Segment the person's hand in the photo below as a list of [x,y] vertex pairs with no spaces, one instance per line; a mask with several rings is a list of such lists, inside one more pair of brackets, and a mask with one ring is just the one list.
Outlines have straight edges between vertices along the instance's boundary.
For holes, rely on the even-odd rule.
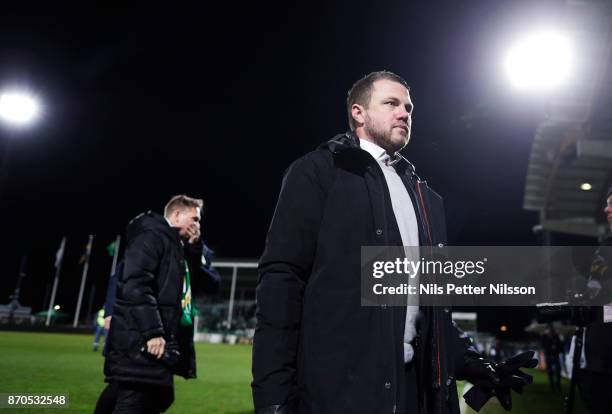
[[110,325],[112,317],[113,316],[108,316],[104,318],[104,327],[107,332],[110,328]]
[[154,356],[158,359],[162,358],[165,350],[165,346],[166,342],[163,337],[155,337],[147,341],[147,352]]
[[466,403],[476,411],[479,411],[482,407],[491,397],[496,396],[504,409],[510,411],[512,407],[511,394],[511,389],[518,393],[522,393],[523,387],[533,382],[532,376],[523,372],[518,368],[532,368],[536,366],[538,361],[534,357],[534,351],[528,351],[517,355],[503,362],[494,365],[489,361],[482,358],[473,359],[467,366],[466,373],[466,379],[474,384],[474,387],[469,390],[464,396]]
[[187,228],[188,238],[188,244],[192,244],[196,243],[199,239],[201,234],[200,233],[200,229],[199,224],[197,224],[192,225]]

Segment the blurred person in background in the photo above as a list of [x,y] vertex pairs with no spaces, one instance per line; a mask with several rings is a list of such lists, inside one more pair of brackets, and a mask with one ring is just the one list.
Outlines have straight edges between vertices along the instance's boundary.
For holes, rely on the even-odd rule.
[[93,344],[93,352],[97,352],[99,347],[100,337],[107,338],[107,330],[104,315],[104,307],[97,312],[94,322],[95,328],[95,334]]
[[213,293],[217,290],[220,279],[218,273],[213,270],[205,254],[207,250],[200,236],[200,225],[202,201],[181,194],[171,198],[164,210],[164,216],[151,212],[140,214],[129,223],[126,232],[127,244],[122,271],[118,275],[115,304],[113,310],[106,351],[105,370],[106,381],[113,386],[104,390],[116,396],[116,404],[113,412],[119,414],[157,413],[166,411],[174,401],[173,375],[180,375],[187,379],[196,378],[196,363],[193,339],[194,329],[194,309],[192,305],[192,282],[202,282],[205,293]]
[[588,284],[589,288],[597,290],[598,294],[609,298],[610,306],[598,307],[594,317],[595,320],[585,327],[583,350],[581,357],[577,380],[581,395],[590,414],[602,414],[611,412],[612,400],[609,393],[612,389],[612,256],[611,252],[612,240],[612,185],[607,193],[603,211],[606,216],[609,227],[607,234],[603,236],[600,242],[602,247],[595,252],[591,266]]
[[561,375],[560,356],[563,350],[561,340],[551,324],[542,337],[542,345],[544,350],[547,372],[550,385],[553,393],[561,393]]

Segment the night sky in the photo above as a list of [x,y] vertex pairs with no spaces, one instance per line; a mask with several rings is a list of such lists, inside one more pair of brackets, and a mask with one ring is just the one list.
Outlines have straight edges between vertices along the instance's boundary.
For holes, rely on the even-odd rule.
[[18,7],[5,5],[0,20],[0,86],[19,84],[37,93],[45,104],[44,116],[34,128],[17,132],[0,130],[0,149],[9,159],[5,178],[0,182],[1,302],[6,304],[13,289],[22,254],[28,253],[27,276],[23,283],[21,303],[40,311],[47,286],[52,283],[54,254],[63,235],[69,238],[58,300],[71,312],[81,276],[78,261],[89,233],[96,236],[89,279],[97,287],[96,306],[102,305],[102,292],[111,262],[104,248],[137,213],[151,209],[160,212],[170,195],[182,193],[205,198],[204,238],[220,257],[259,258],[285,169],[295,159],[347,128],[344,97],[354,81],[370,71],[388,69],[402,75],[411,86],[414,105],[412,140],[403,153],[416,165],[417,173],[445,198],[450,244],[537,244],[530,228],[537,223],[537,214],[522,210],[523,187],[534,129],[544,110],[545,98],[520,95],[508,88],[499,65],[504,46],[521,27],[559,16],[563,1],[472,0],[439,2],[335,2],[271,5],[259,2],[234,3],[183,2],[170,8],[130,5],[62,8],[56,4],[47,8],[21,1]]

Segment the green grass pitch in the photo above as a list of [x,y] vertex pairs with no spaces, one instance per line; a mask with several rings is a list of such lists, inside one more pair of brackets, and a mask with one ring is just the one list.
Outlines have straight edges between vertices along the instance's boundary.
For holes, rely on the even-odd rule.
[[[46,412],[59,414],[78,413],[92,413],[97,397],[105,385],[103,381],[103,358],[100,352],[92,352],[93,336],[64,334],[0,332],[0,393],[69,393],[69,407],[60,409],[0,409],[1,414],[12,412],[21,414]],[[175,376],[175,401],[168,414],[211,413],[245,414],[253,412],[250,385],[251,347],[244,345],[215,345],[197,343],[196,347],[198,379],[188,381]]]
[[[97,398],[104,386],[102,371],[103,359],[100,353],[92,352],[92,336],[63,334],[1,332],[0,337],[0,393],[69,393],[70,407],[59,409],[0,409],[0,414],[9,413],[92,413]],[[205,413],[210,414],[245,414],[253,412],[250,387],[251,347],[244,345],[226,345],[196,344],[198,379],[187,381],[175,376],[175,402],[168,412],[175,414]],[[550,392],[545,373],[533,371],[535,382],[521,396],[513,394],[513,413],[528,414],[563,413],[562,398]],[[483,409],[481,414],[499,414],[505,412],[496,400],[492,398]],[[585,413],[577,395],[577,406],[573,413],[580,414]],[[563,387],[565,393],[569,383],[564,382]],[[468,409],[465,414],[474,413]]]

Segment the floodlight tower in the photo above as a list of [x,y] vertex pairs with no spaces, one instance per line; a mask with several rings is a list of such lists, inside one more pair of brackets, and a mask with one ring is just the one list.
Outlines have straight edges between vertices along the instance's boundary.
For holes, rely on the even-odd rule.
[[42,111],[42,106],[38,97],[34,93],[22,88],[10,87],[0,91],[0,135],[3,135],[5,139],[4,147],[0,167],[0,200],[5,181],[8,174],[8,168],[10,148],[11,144],[9,139],[21,132],[34,126],[40,118]]
[[33,94],[29,92],[15,89],[10,89],[0,92],[0,119],[7,127],[14,128],[23,128],[33,125],[38,119],[41,112],[41,106],[38,98]]

